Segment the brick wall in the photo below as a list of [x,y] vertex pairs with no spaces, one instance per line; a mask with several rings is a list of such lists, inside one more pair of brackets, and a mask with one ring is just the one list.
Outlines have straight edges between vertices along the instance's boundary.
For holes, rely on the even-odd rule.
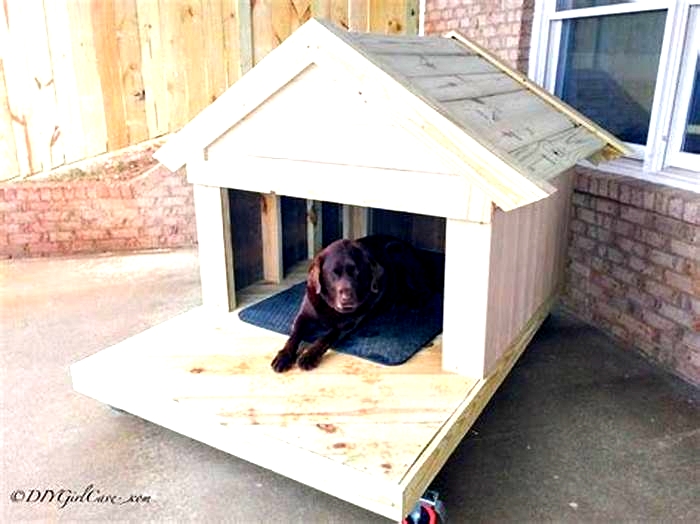
[[161,166],[156,166],[130,180],[101,181],[97,180],[74,180],[21,182],[0,184],[0,257],[39,256],[61,254],[191,246],[196,243],[196,233],[192,189],[182,172],[173,174]]
[[457,30],[497,55],[511,65],[521,71],[527,70],[531,31],[534,8],[534,0],[427,0],[425,18],[425,34],[440,33],[451,30]]
[[700,384],[700,194],[577,167],[578,173],[573,202],[571,237],[564,303],[582,318],[600,327],[624,342],[634,346],[650,357],[693,383]]

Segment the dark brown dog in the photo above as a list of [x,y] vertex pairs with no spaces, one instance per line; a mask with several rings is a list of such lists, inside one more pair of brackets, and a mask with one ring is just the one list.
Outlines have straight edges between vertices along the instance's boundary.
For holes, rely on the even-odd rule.
[[[418,305],[430,296],[432,286],[428,276],[430,270],[421,258],[421,253],[409,244],[387,235],[373,235],[353,241],[344,239],[333,242],[316,255],[309,270],[305,295],[292,327],[289,339],[270,364],[277,373],[291,369],[295,362],[304,370],[316,368],[327,349],[355,327],[369,315],[385,310],[399,303]],[[300,352],[299,345],[308,334],[312,326],[321,324],[327,331]]]

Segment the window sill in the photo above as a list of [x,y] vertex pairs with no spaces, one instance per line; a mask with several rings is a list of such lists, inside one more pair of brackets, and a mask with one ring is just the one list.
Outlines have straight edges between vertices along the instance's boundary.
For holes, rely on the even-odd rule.
[[585,160],[578,163],[583,167],[593,170],[626,176],[672,187],[700,193],[700,172],[687,170],[673,167],[668,167],[661,171],[657,172],[644,171],[642,161],[630,158],[622,158],[597,165],[595,165]]

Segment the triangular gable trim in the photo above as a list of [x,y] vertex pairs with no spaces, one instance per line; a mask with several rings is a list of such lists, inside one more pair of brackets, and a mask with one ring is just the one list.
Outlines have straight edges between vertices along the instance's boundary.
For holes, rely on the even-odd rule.
[[202,154],[209,145],[262,104],[288,82],[313,63],[313,54],[306,45],[307,33],[316,28],[305,25],[290,36],[282,47],[269,54],[230,87],[218,98],[197,115],[178,132],[173,135],[153,156],[172,171],[182,168],[194,154]]

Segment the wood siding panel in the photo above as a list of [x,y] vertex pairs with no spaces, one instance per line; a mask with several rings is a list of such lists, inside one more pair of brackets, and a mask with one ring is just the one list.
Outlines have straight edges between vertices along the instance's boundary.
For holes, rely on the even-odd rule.
[[487,347],[485,367],[488,372],[542,304],[551,299],[559,291],[563,276],[567,230],[573,174],[568,171],[552,181],[558,191],[548,198],[506,213],[499,209],[494,213],[491,249],[491,272],[488,295]]

